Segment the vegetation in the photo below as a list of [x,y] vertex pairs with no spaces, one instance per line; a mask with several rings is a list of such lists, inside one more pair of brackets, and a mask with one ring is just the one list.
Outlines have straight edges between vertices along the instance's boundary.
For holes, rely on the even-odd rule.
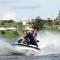
[[43,28],[44,22],[41,18],[40,20],[40,17],[36,17],[36,18],[32,20],[32,24],[33,24],[32,28],[35,29],[39,30]]
[[[55,29],[60,30],[60,11],[56,19],[52,20],[49,18],[45,19],[47,20],[41,19],[38,15],[38,17],[32,19],[30,23],[29,21],[28,24],[32,26],[33,29],[41,30],[42,29],[48,29],[57,30]],[[18,33],[21,35],[24,34],[25,30],[26,25],[25,27],[23,24],[23,22],[19,21],[21,22],[17,22],[13,20],[0,20],[0,27],[13,27],[17,28],[17,31],[16,32],[6,31],[1,31],[2,34],[7,37],[9,36],[10,37],[15,37],[19,34]]]

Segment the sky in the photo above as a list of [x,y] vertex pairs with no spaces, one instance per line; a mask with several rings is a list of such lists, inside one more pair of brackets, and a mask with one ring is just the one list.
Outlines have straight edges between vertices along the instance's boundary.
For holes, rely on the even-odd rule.
[[25,20],[37,17],[38,16],[40,16],[40,18],[45,19],[49,18],[53,19],[56,18],[60,9],[60,0],[0,0],[0,20],[4,20],[5,19],[9,20],[10,19],[14,19],[16,21]]

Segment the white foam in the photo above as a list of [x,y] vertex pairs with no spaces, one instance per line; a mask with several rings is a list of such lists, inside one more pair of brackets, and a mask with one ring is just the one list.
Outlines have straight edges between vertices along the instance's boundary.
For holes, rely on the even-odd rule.
[[60,36],[59,32],[44,31],[43,33],[43,31],[39,33],[38,34],[37,39],[40,40],[39,47],[41,49],[39,53],[37,54],[40,55],[50,54],[59,53],[60,51]]

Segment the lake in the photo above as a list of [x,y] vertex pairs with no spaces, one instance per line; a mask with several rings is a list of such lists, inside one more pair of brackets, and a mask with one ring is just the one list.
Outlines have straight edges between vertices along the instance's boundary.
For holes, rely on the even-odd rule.
[[9,49],[7,48],[12,49],[11,43],[15,43],[13,42],[18,41],[16,40],[20,38],[21,37],[12,38],[12,41],[11,39],[3,38],[1,34],[0,37],[0,56],[1,60],[6,59],[7,60],[7,59],[20,60],[18,59],[25,60],[29,60],[27,59],[31,60],[29,59],[36,60],[59,60],[60,56],[60,32],[53,31],[49,30],[43,30],[39,31],[36,38],[37,38],[37,40],[41,41],[38,43],[39,47],[41,50],[36,54],[35,55],[33,58],[31,55],[27,57],[28,56],[24,56],[18,55],[19,56],[15,55],[16,56],[12,55],[11,54],[8,50]]

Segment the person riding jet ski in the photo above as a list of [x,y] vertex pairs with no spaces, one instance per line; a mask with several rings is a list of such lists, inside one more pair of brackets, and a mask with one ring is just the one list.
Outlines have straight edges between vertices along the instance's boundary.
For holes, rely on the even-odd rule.
[[34,31],[32,32],[26,32],[26,36],[23,38],[28,42],[26,43],[34,45],[38,47],[38,46],[37,42],[35,38],[37,34],[35,36],[35,32]]

